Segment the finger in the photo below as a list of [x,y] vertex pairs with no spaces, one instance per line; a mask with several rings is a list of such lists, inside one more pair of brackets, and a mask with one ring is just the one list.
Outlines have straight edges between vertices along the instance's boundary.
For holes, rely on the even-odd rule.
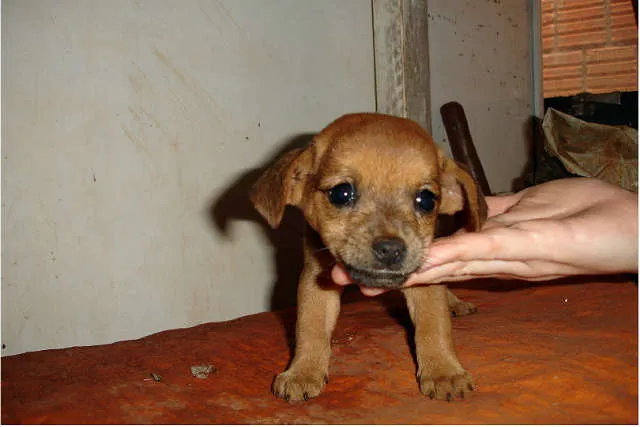
[[[459,282],[479,279],[504,280],[521,280],[533,282],[546,281],[567,277],[569,275],[563,274],[545,275],[545,276],[525,278],[517,276],[504,274],[488,274],[484,275],[463,275],[439,277],[435,282],[430,282],[427,284]],[[428,283],[408,283],[402,286],[407,287],[418,285],[425,285]]]
[[350,284],[353,282],[348,274],[340,264],[336,264],[333,268],[331,272],[331,278],[335,284],[343,286]]
[[437,283],[448,281],[459,281],[480,278],[505,278],[532,281],[548,280],[571,275],[591,273],[582,268],[561,263],[538,260],[518,261],[491,260],[487,261],[457,261],[449,263],[412,275],[407,282],[408,287],[416,284]]
[[514,205],[521,199],[522,195],[518,193],[499,196],[489,196],[485,197],[488,209],[488,217],[490,218],[497,215],[502,214]]
[[462,275],[461,270],[465,263],[461,261],[452,261],[424,270],[419,271],[411,275],[404,285],[405,286],[412,286],[418,284],[439,283],[446,278],[456,277]]
[[[498,196],[489,196],[485,198],[487,202],[488,210],[488,221],[483,225],[482,229],[489,229],[499,227],[504,227],[505,225],[509,225],[512,223],[503,220],[502,215],[518,201],[520,200],[521,196],[520,194],[508,194],[510,195]],[[468,233],[468,231],[463,227],[454,232],[451,236],[455,236]],[[443,239],[442,237],[437,240]]]
[[454,261],[489,260],[517,260],[540,259],[540,251],[544,245],[537,234],[513,227],[493,227],[477,232],[460,234],[441,238],[434,241],[427,251],[421,271]]

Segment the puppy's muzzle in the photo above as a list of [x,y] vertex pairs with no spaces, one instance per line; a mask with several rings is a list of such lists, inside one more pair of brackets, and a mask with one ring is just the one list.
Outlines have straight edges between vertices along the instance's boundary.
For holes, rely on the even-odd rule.
[[405,263],[408,250],[406,244],[403,239],[395,237],[376,238],[371,245],[370,261],[366,263],[367,267],[345,264],[345,268],[354,282],[368,287],[377,288],[395,289],[400,287],[407,279],[411,272],[407,270]]
[[372,250],[374,257],[383,267],[390,268],[396,268],[402,264],[406,256],[407,248],[403,240],[396,238],[384,238],[382,239],[377,239],[372,245]]

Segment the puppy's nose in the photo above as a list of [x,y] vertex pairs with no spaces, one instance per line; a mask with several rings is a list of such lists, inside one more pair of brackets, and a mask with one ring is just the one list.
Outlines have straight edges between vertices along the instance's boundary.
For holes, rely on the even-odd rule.
[[376,260],[377,260],[385,266],[390,267],[399,264],[404,260],[407,250],[404,241],[398,238],[384,238],[382,239],[377,239],[372,246],[372,250]]

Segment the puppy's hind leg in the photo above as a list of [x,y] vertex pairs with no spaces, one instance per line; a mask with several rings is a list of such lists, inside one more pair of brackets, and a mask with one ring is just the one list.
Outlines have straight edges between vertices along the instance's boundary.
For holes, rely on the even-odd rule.
[[463,397],[465,392],[473,390],[473,382],[470,374],[464,369],[459,361],[455,351],[451,334],[451,317],[449,313],[447,291],[446,287],[442,285],[408,287],[403,290],[411,318],[415,327],[415,343],[418,368],[417,377],[421,392],[431,398],[451,400],[456,396]]
[[331,351],[330,346],[331,335],[335,326],[340,309],[340,299],[342,287],[334,286],[325,287],[317,283],[317,275],[310,272],[309,266],[305,266],[298,289],[298,316],[296,326],[296,345],[294,357],[288,369],[275,378],[272,388],[274,394],[278,397],[290,401],[308,400],[319,395],[328,381],[328,370]]
[[447,289],[447,298],[449,310],[453,317],[459,317],[468,315],[476,313],[477,309],[474,304],[460,300],[452,291]]

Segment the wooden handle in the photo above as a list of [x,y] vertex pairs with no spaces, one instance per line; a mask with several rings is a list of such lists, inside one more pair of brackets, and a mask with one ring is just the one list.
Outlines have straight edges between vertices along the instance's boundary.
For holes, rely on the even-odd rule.
[[469,129],[467,120],[462,106],[456,102],[450,102],[443,105],[440,110],[449,141],[452,153],[455,160],[465,165],[479,186],[484,195],[490,195],[491,191],[481,163],[476,151]]

